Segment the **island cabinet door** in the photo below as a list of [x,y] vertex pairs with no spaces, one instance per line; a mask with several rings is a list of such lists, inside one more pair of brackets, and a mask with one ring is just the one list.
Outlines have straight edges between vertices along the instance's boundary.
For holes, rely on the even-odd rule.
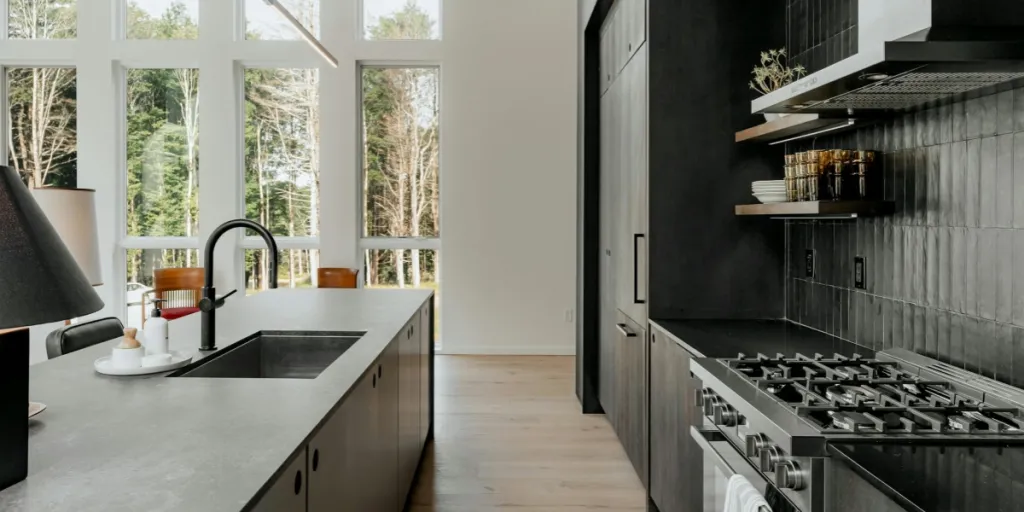
[[419,448],[421,452],[425,446],[432,426],[433,414],[433,404],[432,400],[433,384],[432,372],[433,372],[434,320],[433,299],[422,308],[420,316],[420,329],[418,330],[420,362],[420,421]]
[[313,438],[308,445],[309,471],[308,511],[313,512],[340,511],[345,512],[359,512],[373,509],[376,503],[376,477],[372,460],[376,455],[376,412],[374,404],[377,396],[377,364],[375,363],[361,378]]
[[397,337],[391,342],[380,359],[378,366],[377,396],[375,402],[375,410],[377,418],[375,444],[377,455],[371,460],[375,467],[376,480],[375,484],[376,506],[364,510],[385,512],[396,510],[399,506],[398,472],[399,424],[399,356],[401,348],[401,338]]
[[307,452],[304,448],[288,462],[285,470],[259,500],[253,509],[253,512],[299,512],[307,510],[307,475],[306,471],[307,459]]
[[397,340],[400,346],[399,361],[399,475],[398,485],[399,495],[398,512],[403,509],[414,478],[419,458],[420,416],[420,364],[419,357],[420,349],[418,340],[419,330],[419,313],[416,313],[399,335]]

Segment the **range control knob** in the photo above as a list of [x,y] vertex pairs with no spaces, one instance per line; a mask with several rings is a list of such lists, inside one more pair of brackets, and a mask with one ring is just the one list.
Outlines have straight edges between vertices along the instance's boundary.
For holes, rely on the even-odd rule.
[[724,405],[723,400],[712,392],[705,397],[703,407],[703,412],[705,416],[713,417],[715,409],[719,406]]
[[776,485],[781,488],[799,491],[806,487],[806,471],[800,468],[799,464],[795,461],[789,460],[784,460],[777,463],[775,474]]
[[758,457],[764,447],[768,445],[768,438],[763,434],[755,434],[747,435],[745,439],[746,443],[746,453],[747,457]]
[[760,453],[761,470],[764,472],[771,472],[775,471],[778,464],[783,461],[783,452],[775,445],[767,444],[761,448]]
[[721,403],[715,407],[713,419],[715,424],[721,426],[732,427],[737,425],[739,421],[739,415],[735,409],[726,403]]

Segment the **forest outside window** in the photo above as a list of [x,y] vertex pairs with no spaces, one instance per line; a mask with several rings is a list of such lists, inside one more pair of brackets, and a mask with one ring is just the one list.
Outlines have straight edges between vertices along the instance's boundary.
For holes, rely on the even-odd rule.
[[199,0],[127,0],[125,13],[126,21],[126,33],[128,39],[148,39],[181,40],[198,39],[199,17]]
[[440,0],[361,0],[362,4],[364,38],[368,40],[431,40],[440,39],[441,17]]
[[[199,131],[199,74],[197,69],[128,69],[126,73],[127,120],[126,147],[127,179],[126,232],[128,237],[195,237],[198,232],[199,213],[198,209]],[[186,267],[195,264],[186,257]]]
[[319,72],[315,69],[246,69],[245,74],[245,180],[246,218],[267,226],[276,237],[315,237],[319,235],[320,214],[319,129]]
[[77,34],[77,0],[7,0],[8,16],[8,38],[13,39],[75,39]]
[[439,199],[439,149],[438,68],[364,67],[362,71],[363,131],[363,166],[362,181],[364,197],[363,222],[363,236],[368,237],[409,238],[435,238],[440,236]]
[[[297,31],[273,8],[267,5],[264,0],[245,0],[246,33],[245,38],[251,40],[297,40],[301,38]],[[316,37],[320,37],[320,0],[278,0],[300,23]]]
[[[278,253],[278,288],[308,288],[315,287],[314,277],[319,267],[319,251],[314,249],[280,249]],[[269,250],[265,249],[244,250],[246,295],[250,295],[269,288]]]
[[76,70],[72,68],[6,68],[8,111],[7,121],[8,165],[18,173],[29,187],[57,186],[62,187],[77,187],[77,103]]

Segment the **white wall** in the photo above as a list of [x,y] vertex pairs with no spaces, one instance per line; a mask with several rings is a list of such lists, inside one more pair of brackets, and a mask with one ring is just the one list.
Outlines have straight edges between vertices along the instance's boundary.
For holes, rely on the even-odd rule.
[[574,354],[574,323],[566,321],[566,312],[575,305],[576,195],[577,36],[578,8],[576,0],[445,0],[445,52],[442,70],[442,309],[443,348],[445,353],[514,354]]

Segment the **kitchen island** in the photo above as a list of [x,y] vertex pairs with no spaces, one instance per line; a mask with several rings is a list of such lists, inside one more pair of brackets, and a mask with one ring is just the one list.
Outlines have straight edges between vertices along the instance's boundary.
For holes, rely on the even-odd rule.
[[[192,367],[257,333],[300,331],[366,333],[314,379],[234,378],[107,377],[94,372],[93,361],[110,353],[114,340],[33,366],[30,371],[30,399],[47,405],[47,410],[30,421],[28,479],[0,492],[0,511],[232,511],[401,510],[433,424],[433,332],[431,291],[353,290],[271,290],[250,297],[231,299],[219,310],[215,352],[197,354]],[[197,352],[200,340],[199,314],[170,322],[171,350]]]

